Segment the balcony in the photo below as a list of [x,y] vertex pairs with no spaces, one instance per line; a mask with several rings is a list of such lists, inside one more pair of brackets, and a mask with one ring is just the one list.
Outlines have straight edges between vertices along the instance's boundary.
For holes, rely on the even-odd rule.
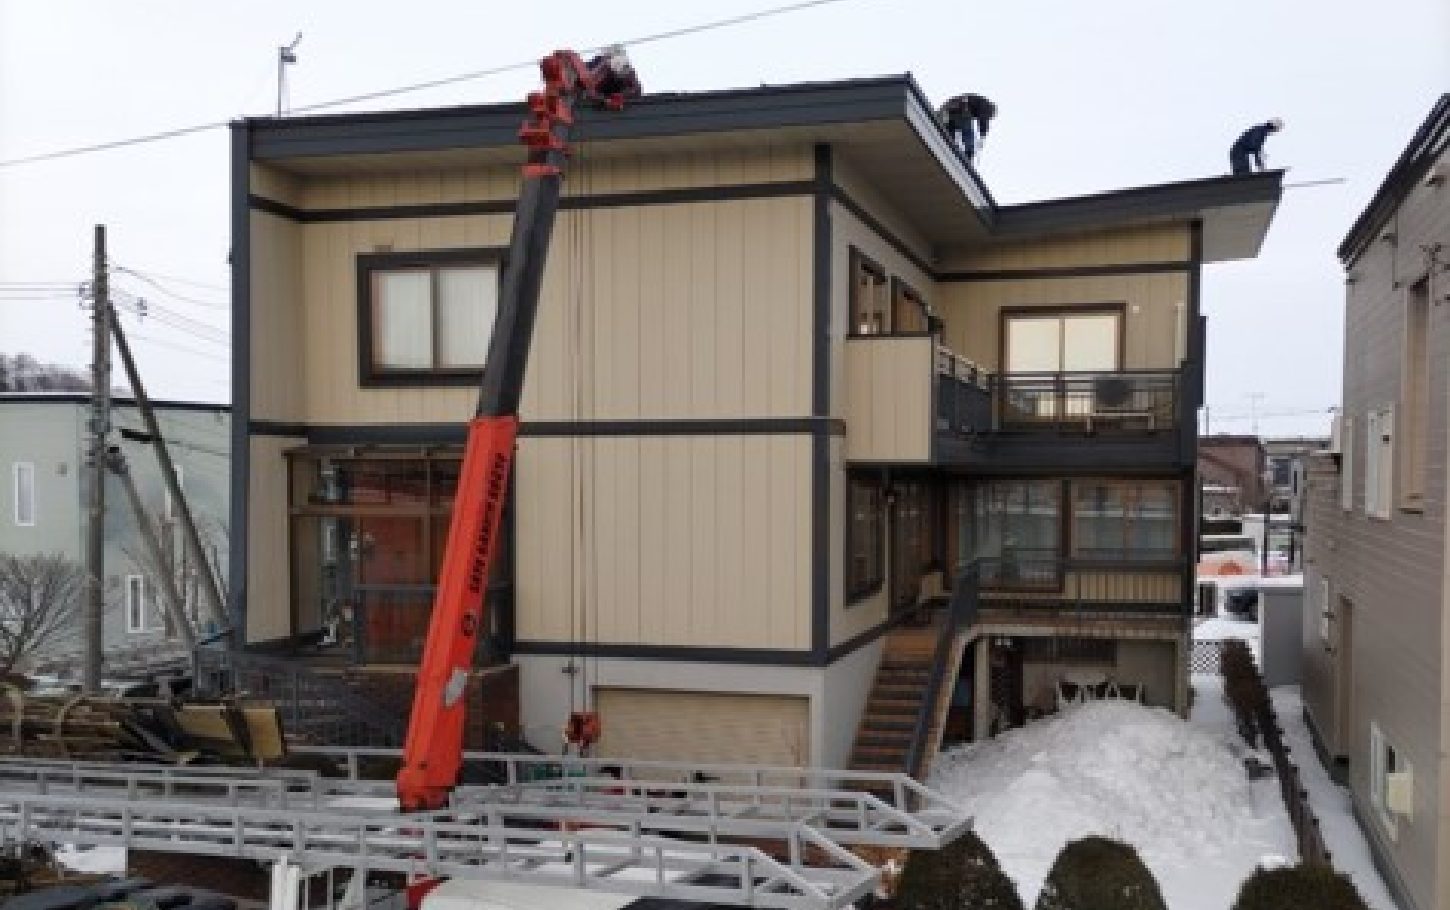
[[847,458],[853,462],[932,463],[938,439],[944,434],[958,439],[989,431],[993,420],[988,372],[948,350],[929,334],[852,336],[846,340]]

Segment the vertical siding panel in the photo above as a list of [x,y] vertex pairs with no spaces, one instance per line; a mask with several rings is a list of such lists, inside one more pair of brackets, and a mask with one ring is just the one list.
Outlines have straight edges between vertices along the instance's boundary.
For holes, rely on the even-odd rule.
[[639,624],[636,640],[647,640],[662,643],[666,640],[667,581],[666,540],[667,510],[670,506],[665,498],[666,474],[666,450],[664,438],[655,436],[638,440],[638,506]]
[[666,364],[672,340],[665,331],[664,272],[664,229],[661,206],[639,210],[637,218],[639,225],[639,245],[637,251],[639,282],[637,294],[639,393],[637,406],[632,416],[640,417],[661,415],[665,410]]
[[662,322],[667,348],[663,353],[664,381],[662,411],[665,416],[684,417],[694,415],[691,409],[693,365],[691,359],[695,342],[692,332],[692,299],[690,283],[692,209],[699,206],[670,206],[660,210],[663,219],[662,288]]
[[665,439],[664,492],[666,523],[663,529],[665,562],[664,573],[667,582],[664,592],[663,640],[664,644],[683,645],[692,643],[689,634],[689,613],[692,594],[693,563],[692,540],[697,532],[698,510],[692,491],[695,479],[691,440],[674,437]]
[[746,415],[743,382],[743,375],[745,362],[744,339],[745,287],[742,275],[749,266],[744,254],[744,227],[738,203],[723,203],[716,207],[718,234],[718,268],[715,275],[717,360],[714,380],[717,389],[719,414],[723,416],[742,416]]
[[719,348],[719,288],[716,280],[719,234],[716,206],[688,206],[691,243],[689,272],[691,408],[695,414],[720,414],[717,377]]
[[759,415],[773,412],[771,392],[772,327],[771,311],[776,284],[772,279],[768,204],[745,200],[741,205],[743,236],[741,269],[742,275],[742,391],[743,415]]
[[688,441],[691,452],[692,473],[691,494],[693,525],[691,537],[692,592],[688,605],[688,634],[693,641],[713,641],[715,629],[712,618],[720,612],[717,582],[719,574],[721,530],[719,500],[720,477],[717,468],[716,439],[692,436]]
[[739,602],[742,616],[750,617],[730,639],[756,647],[775,642],[775,618],[772,614],[770,594],[769,486],[771,469],[768,440],[760,436],[745,436],[739,440],[742,520],[740,546],[734,571],[741,579]]

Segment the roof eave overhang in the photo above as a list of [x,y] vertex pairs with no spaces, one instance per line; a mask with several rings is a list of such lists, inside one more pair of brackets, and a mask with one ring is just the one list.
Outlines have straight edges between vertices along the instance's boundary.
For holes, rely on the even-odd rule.
[[1009,240],[1079,233],[1111,227],[1200,221],[1203,226],[1203,262],[1217,262],[1253,258],[1260,250],[1282,194],[1282,171],[1267,171],[1251,175],[1214,177],[998,208],[994,237]]

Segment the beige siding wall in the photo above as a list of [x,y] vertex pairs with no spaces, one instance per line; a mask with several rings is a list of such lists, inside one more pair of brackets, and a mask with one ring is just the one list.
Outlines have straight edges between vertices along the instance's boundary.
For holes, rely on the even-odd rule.
[[[1367,818],[1368,829],[1389,855],[1412,898],[1421,907],[1443,906],[1450,889],[1450,838],[1450,793],[1442,792],[1450,754],[1450,732],[1444,720],[1450,708],[1450,684],[1444,665],[1447,646],[1445,505],[1447,488],[1447,417],[1450,412],[1450,313],[1444,305],[1429,307],[1429,418],[1424,510],[1416,513],[1399,508],[1402,467],[1394,465],[1395,502],[1388,520],[1365,516],[1366,412],[1384,406],[1396,408],[1396,453],[1409,437],[1401,395],[1407,288],[1425,273],[1421,245],[1450,237],[1450,210],[1442,188],[1416,186],[1396,217],[1385,227],[1397,235],[1397,244],[1374,243],[1352,267],[1346,309],[1343,408],[1353,420],[1352,457],[1353,510],[1346,513],[1334,503],[1321,527],[1310,526],[1311,546],[1315,572],[1330,578],[1332,597],[1347,595],[1354,603],[1349,660],[1353,698],[1342,739],[1348,752],[1350,790]],[[1391,839],[1370,808],[1369,741],[1371,721],[1377,724],[1414,771],[1414,817],[1399,820],[1397,838]],[[1443,299],[1447,287],[1441,275],[1432,295]]]
[[846,339],[846,390],[848,402],[847,438],[847,458],[851,461],[926,461],[930,459],[932,392],[934,376],[934,340],[926,337],[881,337]]
[[711,763],[752,763],[772,765],[802,766],[810,764],[809,699],[794,697],[601,688],[596,690],[596,706],[601,716],[603,734],[597,752],[607,757]]
[[[545,275],[523,406],[524,420],[764,417],[804,415],[810,409],[810,200],[783,198],[620,208],[560,213]],[[511,215],[446,217],[305,225],[304,322],[306,419],[313,423],[428,422],[455,420],[471,412],[472,388],[363,388],[358,385],[356,255],[369,252],[507,246]],[[267,352],[253,355],[265,370]]]
[[291,597],[290,574],[285,568],[290,565],[286,462],[283,451],[303,443],[303,439],[253,435],[250,440],[248,460],[247,563],[247,641],[262,641],[291,634]]
[[1187,224],[1173,224],[1124,228],[1033,240],[987,244],[967,249],[945,251],[940,266],[943,270],[996,270],[1091,266],[1152,262],[1186,261],[1190,254],[1190,236]]
[[304,364],[310,354],[304,346],[302,294],[303,248],[301,227],[292,221],[268,213],[255,211],[250,214],[252,369],[250,379],[250,417],[255,420],[296,421],[303,419],[306,411],[304,386],[302,381]]
[[944,341],[948,348],[993,371],[999,371],[1001,311],[1006,307],[1058,307],[1099,304],[1124,305],[1125,333],[1122,356],[1127,369],[1174,369],[1184,355],[1188,288],[1188,273],[1160,273],[1140,275],[1018,280],[942,282],[939,286],[937,307],[945,322]]
[[249,189],[251,194],[290,205],[296,205],[303,201],[302,180],[296,176],[271,166],[254,162],[249,167]]
[[830,340],[831,414],[851,421],[852,409],[851,389],[847,387],[845,359],[845,337],[849,331],[850,271],[850,251],[854,248],[882,267],[888,276],[898,277],[910,285],[933,306],[940,306],[936,287],[929,276],[914,265],[883,238],[838,203],[832,202],[830,208],[831,234],[831,295]]
[[[912,222],[908,219],[869,182],[860,173],[849,158],[838,152],[833,155],[832,175],[834,182],[853,200],[909,247],[918,257],[929,262],[934,258],[932,246]],[[926,288],[922,285],[917,285],[918,289],[925,292]]]
[[[813,177],[813,152],[809,146],[769,144],[712,151],[603,157],[593,155],[586,141],[568,170],[565,195],[585,195],[804,180]],[[440,169],[399,169],[379,174],[340,174],[308,177],[299,188],[298,204],[310,209],[421,204],[445,202],[511,200],[517,198],[521,178],[517,164]],[[253,192],[271,195],[258,189],[254,178]]]
[[517,480],[517,540],[518,634],[521,639],[752,648],[798,649],[810,647],[810,437],[748,435],[696,437],[525,438],[521,441]]

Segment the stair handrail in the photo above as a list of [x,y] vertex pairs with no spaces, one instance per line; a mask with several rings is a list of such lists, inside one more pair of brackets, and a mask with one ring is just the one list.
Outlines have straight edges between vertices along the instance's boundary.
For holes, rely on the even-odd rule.
[[908,749],[904,769],[907,774],[920,779],[924,771],[923,764],[927,738],[945,677],[950,655],[959,629],[976,614],[978,598],[978,587],[981,559],[969,564],[956,579],[943,624],[933,653],[932,662],[924,697],[919,708]]

